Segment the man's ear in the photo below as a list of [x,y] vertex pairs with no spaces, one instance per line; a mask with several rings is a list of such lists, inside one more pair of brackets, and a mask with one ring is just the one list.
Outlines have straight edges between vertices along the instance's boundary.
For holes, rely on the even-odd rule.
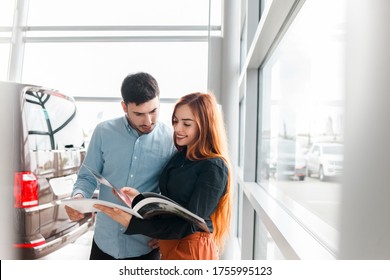
[[122,100],[121,102],[122,108],[125,114],[126,112],[127,114],[127,107],[126,103]]

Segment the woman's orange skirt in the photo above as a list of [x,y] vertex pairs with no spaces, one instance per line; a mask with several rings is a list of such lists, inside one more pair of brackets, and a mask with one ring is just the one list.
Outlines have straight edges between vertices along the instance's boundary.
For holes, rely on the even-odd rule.
[[196,232],[179,240],[159,240],[160,247],[161,257],[162,260],[218,260],[218,251],[217,247],[211,237],[211,233],[200,232]]

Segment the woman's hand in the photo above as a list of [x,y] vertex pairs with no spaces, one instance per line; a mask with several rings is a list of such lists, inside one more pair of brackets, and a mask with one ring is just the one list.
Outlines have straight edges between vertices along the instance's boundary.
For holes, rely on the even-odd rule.
[[133,188],[129,187],[124,187],[119,190],[118,190],[114,188],[113,187],[112,192],[118,199],[119,200],[123,202],[129,207],[131,208],[132,206],[132,202],[135,196],[137,196],[140,192],[137,190]]
[[133,201],[135,197],[139,194],[140,194],[140,192],[134,188],[130,187],[122,187],[120,191],[124,194],[128,196],[131,202],[132,201]]
[[102,204],[94,204],[93,206],[97,209],[98,209],[110,217],[114,220],[119,223],[124,227],[127,228],[131,220],[132,216],[132,215],[128,213],[117,208],[113,208],[101,205]]

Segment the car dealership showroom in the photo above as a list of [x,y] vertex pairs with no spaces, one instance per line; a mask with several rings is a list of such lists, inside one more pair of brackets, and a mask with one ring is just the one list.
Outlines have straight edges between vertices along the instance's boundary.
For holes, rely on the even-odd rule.
[[[172,129],[174,107],[179,98],[189,93],[202,92],[214,95],[226,129],[231,179],[231,217],[223,247],[218,253],[219,262],[244,262],[289,260],[298,261],[390,260],[390,190],[389,183],[390,95],[390,60],[389,1],[308,0],[74,0],[0,0],[0,95],[2,159],[0,165],[1,190],[0,215],[1,260],[72,261],[89,260],[93,242],[103,242],[95,230],[108,216],[97,209],[86,211],[78,221],[69,217],[64,201],[75,195],[74,188],[88,151],[95,145],[95,128],[101,123],[118,118],[127,119],[127,108],[121,95],[121,86],[125,77],[132,73],[147,72],[157,80],[159,88],[158,122]],[[129,180],[151,171],[150,164],[156,165],[161,155],[154,152],[153,160],[137,171],[115,169]],[[108,185],[97,178],[95,190],[82,194],[89,199],[103,199]],[[122,258],[120,252],[112,258]],[[134,156],[123,153],[118,157]]]

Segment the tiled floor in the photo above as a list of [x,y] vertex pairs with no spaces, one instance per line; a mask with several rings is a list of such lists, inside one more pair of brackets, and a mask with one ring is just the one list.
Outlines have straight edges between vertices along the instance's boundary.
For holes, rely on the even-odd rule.
[[67,245],[61,249],[50,254],[40,259],[41,260],[88,260],[89,258],[93,235],[93,227],[92,229],[80,237],[73,243]]

